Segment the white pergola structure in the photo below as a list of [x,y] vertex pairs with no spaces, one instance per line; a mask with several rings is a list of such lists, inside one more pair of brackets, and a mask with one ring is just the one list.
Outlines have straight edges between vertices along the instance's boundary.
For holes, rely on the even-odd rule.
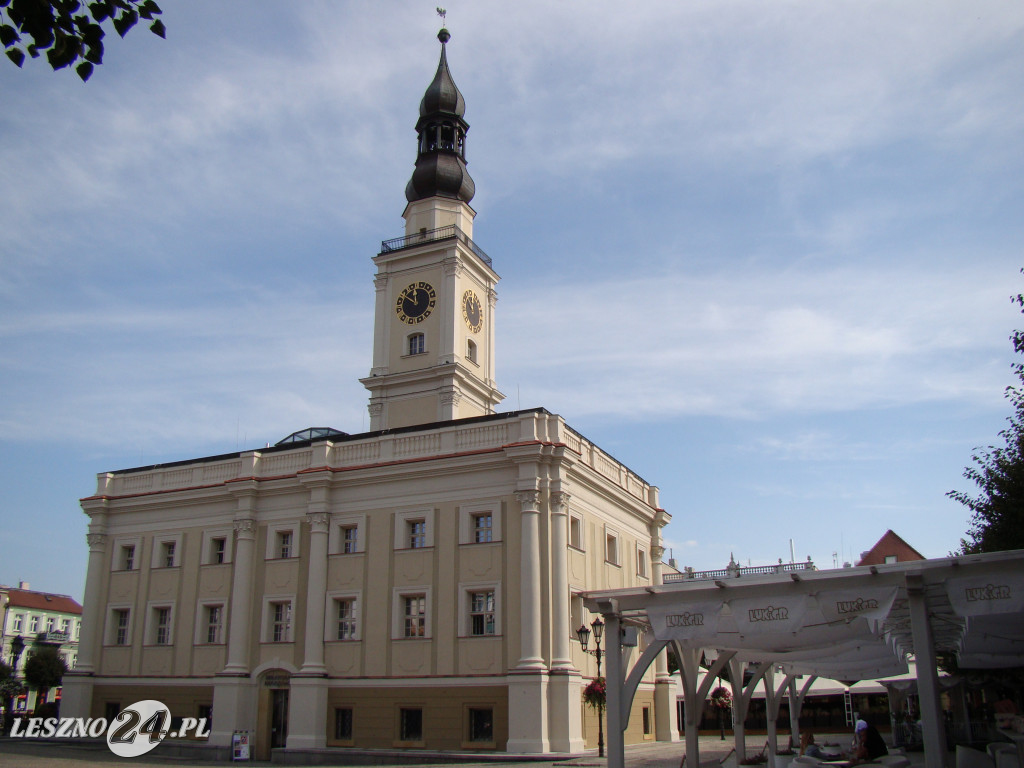
[[[883,678],[907,672],[907,658],[915,657],[927,768],[943,768],[946,751],[937,679],[936,653],[956,653],[961,669],[1024,666],[1024,549],[1005,552],[820,571],[782,571],[778,573],[585,593],[585,606],[605,618],[609,768],[624,768],[624,734],[637,684],[655,657],[671,644],[679,657],[685,707],[685,746],[688,766],[699,766],[697,730],[704,701],[714,677],[728,664],[734,692],[733,721],[738,757],[744,757],[743,723],[754,686],[763,681],[768,714],[770,759],[774,765],[774,720],[787,687],[798,706],[790,708],[794,727],[802,698],[816,676],[849,681]],[[627,626],[640,627],[646,642],[640,657],[630,666],[633,648],[622,646],[622,630]],[[698,687],[698,669],[703,655],[712,664]],[[801,692],[794,689],[799,676],[809,676]],[[742,681],[747,668],[754,674],[745,689]]]

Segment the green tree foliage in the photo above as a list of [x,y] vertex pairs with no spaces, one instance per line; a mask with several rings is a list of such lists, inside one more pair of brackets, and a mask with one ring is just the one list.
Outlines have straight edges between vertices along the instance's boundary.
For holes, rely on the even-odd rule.
[[[973,512],[967,534],[969,539],[961,539],[960,554],[968,554],[1024,548],[1024,363],[1015,363],[1013,369],[1020,383],[1006,388],[1005,394],[1012,407],[1012,415],[1007,418],[1008,426],[998,433],[1006,445],[977,449],[972,457],[973,464],[965,469],[963,476],[974,483],[980,491],[975,497],[963,491],[951,491],[946,495],[969,508]],[[1024,331],[1017,330],[1010,337],[1015,353],[1024,354]],[[1024,293],[1010,298],[1024,313]]]
[[60,685],[63,677],[67,670],[67,666],[56,647],[46,645],[37,648],[36,652],[26,661],[23,672],[26,683],[38,691],[40,700],[45,700],[45,696],[49,689]]
[[0,38],[8,58],[20,68],[27,54],[34,59],[44,52],[51,67],[56,70],[78,63],[74,70],[84,82],[88,80],[95,66],[101,64],[104,52],[103,38],[105,34],[102,24],[108,21],[122,38],[142,19],[150,21],[150,31],[164,39],[166,30],[163,22],[157,17],[162,11],[154,0],[11,0],[0,0]]

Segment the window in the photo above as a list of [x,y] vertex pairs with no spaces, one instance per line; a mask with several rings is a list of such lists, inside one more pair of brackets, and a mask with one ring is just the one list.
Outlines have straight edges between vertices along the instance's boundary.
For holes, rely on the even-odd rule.
[[394,546],[395,550],[427,548],[434,546],[434,508],[421,508],[395,512],[394,531]]
[[353,741],[353,710],[348,707],[340,707],[335,709],[335,726],[334,739],[341,741]]
[[204,607],[205,619],[204,624],[205,630],[204,635],[206,644],[219,644],[221,641],[221,630],[223,613],[223,609],[221,605],[209,605]]
[[56,621],[55,617],[47,617],[46,622],[46,632],[51,633],[55,631],[56,627]]
[[492,515],[488,512],[473,515],[473,539],[474,543],[484,543],[492,541]]
[[175,558],[176,542],[172,541],[168,541],[162,543],[162,563],[163,567],[170,568],[176,566]]
[[477,347],[474,341],[468,339],[467,344],[467,358],[470,362],[477,363]]
[[212,564],[224,564],[226,555],[226,537],[212,537],[210,540],[209,562]]
[[649,707],[645,706],[642,709],[642,723],[643,733],[646,737],[652,735],[651,718],[651,711]]
[[407,528],[407,539],[408,547],[412,549],[419,548],[424,548],[426,545],[426,520],[409,520],[406,522]]
[[154,641],[156,645],[169,645],[171,637],[171,609],[168,607],[159,607],[154,609]]
[[74,627],[74,639],[79,641],[80,637],[81,621],[76,619]]
[[886,555],[884,559],[884,563],[888,564],[890,563],[894,563],[898,562],[898,557],[895,555]]
[[570,592],[570,635],[573,639],[577,638],[576,632],[579,627],[585,625],[587,616],[584,612],[583,598],[579,592]]
[[357,624],[354,599],[339,599],[335,600],[337,624],[336,640],[357,640]]
[[197,713],[198,719],[205,720],[206,726],[205,730],[208,732],[212,730],[213,718],[213,707],[209,704],[201,704],[197,706]]
[[570,515],[569,522],[569,545],[578,550],[583,550],[583,521],[581,517]]
[[128,645],[130,621],[130,609],[115,609],[113,613],[114,627],[114,636],[113,640],[115,645]]
[[426,598],[423,594],[403,597],[404,611],[404,637],[409,638],[425,637]]
[[292,557],[292,547],[293,535],[291,531],[278,531],[276,537],[276,543],[275,554],[277,558],[283,559]]
[[495,595],[493,591],[470,592],[470,634],[476,636],[495,635]]
[[494,742],[493,727],[493,708],[469,708],[468,713],[468,741],[473,742]]
[[291,602],[277,602],[271,604],[271,630],[270,635],[272,642],[289,642],[291,634]]
[[135,555],[135,545],[123,545],[120,550],[120,570],[129,571],[134,569]]
[[641,577],[646,578],[648,574],[647,562],[648,558],[645,548],[638,546],[636,551],[637,559],[637,575]]
[[611,531],[606,531],[606,562],[619,566],[619,548],[618,535]]
[[30,617],[29,624],[29,633],[35,633],[39,632],[40,617],[34,615]]
[[425,336],[421,333],[413,333],[408,338],[408,355],[416,355],[425,353]]
[[422,741],[422,709],[418,708],[401,708],[399,722],[399,739],[402,741]]
[[60,631],[65,634],[70,634],[70,619],[65,618],[61,620],[61,627]]
[[358,552],[358,527],[354,525],[341,526],[342,553],[349,554]]
[[471,504],[460,505],[458,509],[459,544],[478,544],[502,541],[502,505],[500,500],[490,500],[488,501],[478,501]]
[[24,618],[22,614],[15,614],[13,618],[12,632],[20,634],[22,630]]

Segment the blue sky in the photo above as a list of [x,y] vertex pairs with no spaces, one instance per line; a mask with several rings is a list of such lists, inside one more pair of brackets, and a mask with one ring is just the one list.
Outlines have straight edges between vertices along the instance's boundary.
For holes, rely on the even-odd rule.
[[[674,516],[665,537],[680,565],[721,568],[730,557],[756,564],[809,555],[822,567],[854,558],[891,527],[928,557],[956,548],[969,514],[944,492],[969,487],[960,475],[974,447],[993,443],[1010,410],[1001,393],[1012,380],[1009,333],[1022,322],[1008,296],[1021,290],[1024,184],[1024,5],[1010,1],[741,0],[622,3],[477,2],[447,4],[451,71],[467,102],[469,168],[477,184],[475,237],[502,276],[497,311],[498,379],[509,409],[545,406],[662,489],[662,505]],[[0,419],[0,581],[81,596],[87,554],[79,498],[92,494],[97,472],[264,446],[308,425],[365,431],[367,393],[357,382],[371,366],[373,256],[382,240],[402,234],[403,189],[413,167],[417,104],[437,65],[435,2],[203,2],[165,2],[166,42],[138,27],[124,40],[108,35],[105,61],[87,85],[38,61],[0,68]]]

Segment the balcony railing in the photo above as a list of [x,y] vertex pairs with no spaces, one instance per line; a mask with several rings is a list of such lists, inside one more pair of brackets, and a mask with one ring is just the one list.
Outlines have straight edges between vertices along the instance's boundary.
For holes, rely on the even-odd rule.
[[811,560],[805,562],[787,563],[780,563],[776,565],[742,567],[738,566],[723,569],[703,571],[695,571],[687,569],[680,573],[668,573],[663,576],[663,584],[699,580],[728,579],[751,575],[757,575],[783,573],[799,571],[812,571],[817,569]]
[[483,261],[489,267],[493,266],[491,258],[470,238],[455,225],[450,225],[430,230],[426,230],[415,234],[384,241],[382,241],[380,254],[390,253],[427,243],[456,238],[461,242]]

